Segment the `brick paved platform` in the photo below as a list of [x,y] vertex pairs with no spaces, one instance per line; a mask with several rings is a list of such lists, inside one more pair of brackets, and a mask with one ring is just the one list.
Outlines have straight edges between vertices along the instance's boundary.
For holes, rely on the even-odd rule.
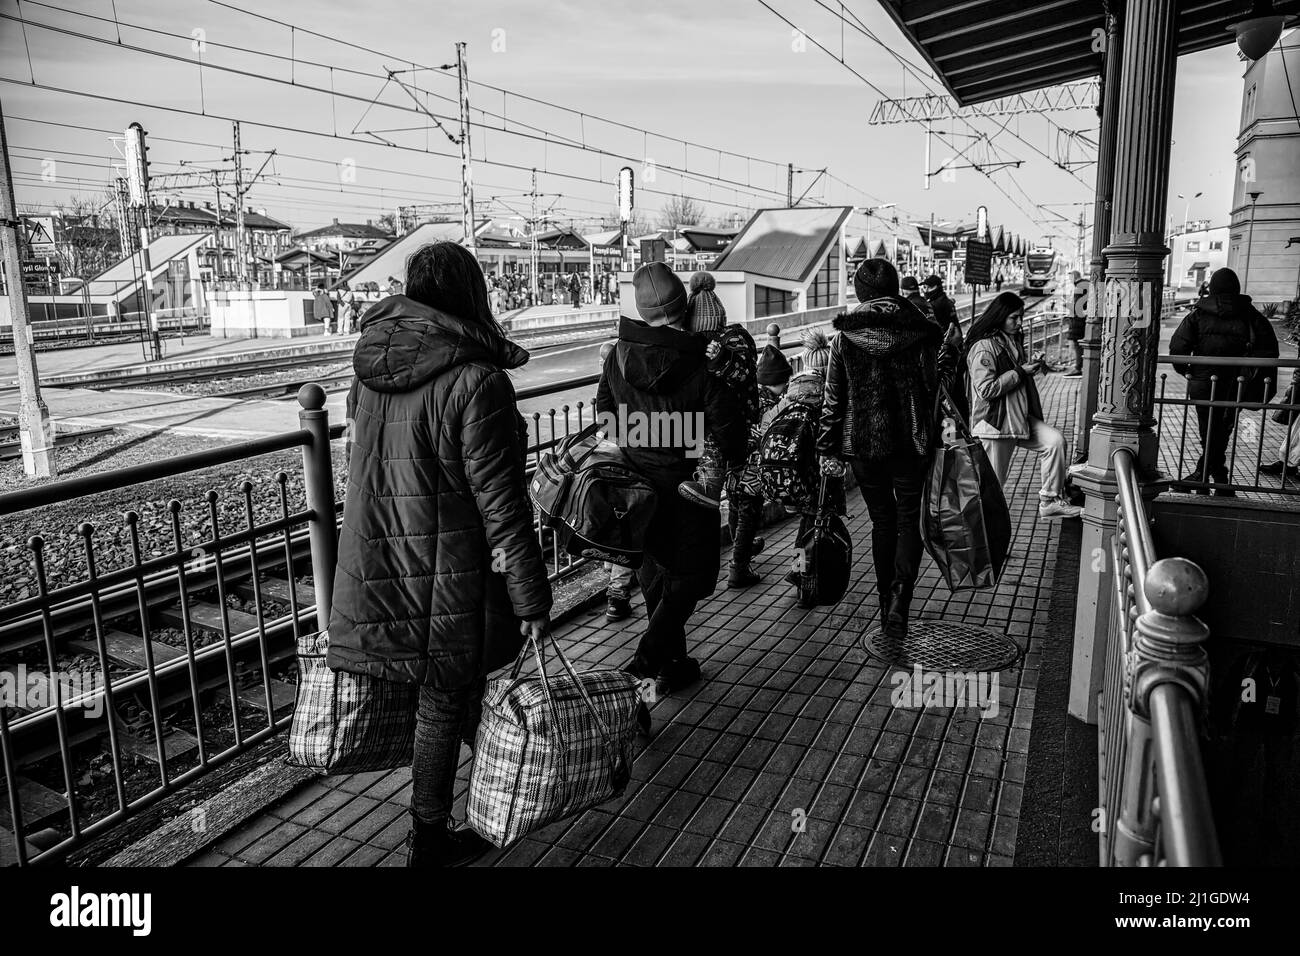
[[[797,609],[791,588],[780,581],[789,564],[795,521],[768,530],[768,547],[756,562],[764,583],[745,591],[720,590],[698,610],[689,639],[705,674],[698,686],[652,707],[656,735],[635,760],[632,784],[623,798],[535,833],[508,851],[491,853],[481,865],[747,865],[1010,866],[1015,854],[1040,662],[1052,588],[1076,586],[1072,575],[1056,583],[1053,573],[1061,524],[1038,518],[1036,459],[1020,452],[1013,463],[1010,500],[1016,531],[1009,565],[996,591],[952,595],[926,557],[913,613],[985,626],[1010,634],[1026,652],[1018,664],[999,675],[999,712],[982,720],[978,708],[903,708],[890,705],[893,668],[867,656],[858,639],[878,621],[865,506],[855,493],[849,507],[857,557],[850,594],[834,609]],[[315,780],[189,861],[191,865],[403,865],[411,775],[405,770]],[[588,666],[625,664],[646,623],[638,600],[634,619],[611,626],[595,611],[559,630],[559,638],[574,661]],[[1053,376],[1041,382],[1046,414],[1069,436],[1077,381]],[[459,818],[466,784],[467,758],[457,784]]]

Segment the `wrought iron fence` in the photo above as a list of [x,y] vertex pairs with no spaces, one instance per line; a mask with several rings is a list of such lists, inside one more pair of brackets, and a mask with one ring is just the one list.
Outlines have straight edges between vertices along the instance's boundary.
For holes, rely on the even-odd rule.
[[[180,501],[168,504],[169,540],[145,540],[138,511],[126,512],[116,567],[106,568],[102,537],[88,522],[78,527],[80,579],[64,584],[48,567],[46,542],[38,536],[27,541],[35,594],[0,605],[0,654],[23,660],[24,692],[34,680],[46,696],[38,707],[0,698],[0,864],[8,849],[19,865],[60,860],[88,841],[287,728],[292,718],[294,649],[299,633],[324,626],[329,616],[341,502],[337,500],[331,444],[345,435],[345,424],[329,424],[323,389],[307,385],[300,394],[300,430],[214,450],[0,495],[0,518],[61,502],[83,500],[231,463],[256,469],[259,457],[296,448],[302,452],[301,470],[277,472],[274,514],[254,505],[252,483],[245,480],[233,508],[215,489],[204,497],[206,538],[195,540],[183,525]],[[549,412],[550,436],[529,445],[529,473],[544,450],[586,425],[591,407],[580,403]],[[536,528],[553,582],[586,563],[565,553],[551,529]],[[88,681],[65,680],[69,645],[87,651],[95,660]],[[537,397],[596,382],[593,376],[522,391],[520,397]],[[23,817],[37,791],[47,799],[38,816]],[[540,436],[543,416],[533,415],[532,434]]]
[[1117,478],[1119,509],[1111,545],[1114,591],[1098,718],[1100,863],[1105,866],[1218,866],[1221,862],[1201,751],[1201,732],[1208,693],[1207,628],[1193,615],[1209,595],[1204,571],[1182,557],[1157,560],[1133,453],[1121,448],[1113,458]]
[[[1300,398],[1285,382],[1289,373],[1291,386],[1300,380],[1300,359],[1159,355],[1159,393],[1155,402],[1157,432],[1162,452],[1162,467],[1168,472],[1171,488],[1226,497],[1242,492],[1300,496]],[[1196,390],[1209,392],[1202,397],[1189,398],[1177,372],[1170,376],[1175,366],[1210,370],[1209,381]],[[1270,401],[1247,400],[1248,395],[1261,393],[1274,396]],[[1222,451],[1224,466],[1220,471],[1213,459]],[[1203,454],[1207,446],[1214,454]]]

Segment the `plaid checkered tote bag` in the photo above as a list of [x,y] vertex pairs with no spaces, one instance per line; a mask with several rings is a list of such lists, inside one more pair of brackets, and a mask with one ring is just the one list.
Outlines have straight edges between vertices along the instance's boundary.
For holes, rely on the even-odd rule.
[[529,833],[622,794],[629,781],[639,699],[637,681],[623,671],[610,668],[576,672],[552,636],[551,641],[564,672],[557,677],[547,677],[542,645],[531,641],[538,666],[538,676],[518,677],[528,647],[523,649],[510,676],[490,681],[483,701],[483,714],[476,740],[467,807],[467,823],[497,847],[508,847]]
[[298,643],[299,680],[289,742],[288,763],[330,774],[348,774],[410,766],[413,754],[418,686],[382,680],[371,676],[331,670],[326,663],[328,630],[300,636]]

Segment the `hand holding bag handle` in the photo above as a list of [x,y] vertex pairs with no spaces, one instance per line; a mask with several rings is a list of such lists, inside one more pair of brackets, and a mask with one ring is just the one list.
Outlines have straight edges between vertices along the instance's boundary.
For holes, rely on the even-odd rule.
[[[605,739],[610,755],[611,778],[616,781],[628,774],[627,768],[623,766],[616,739],[591,700],[577,673],[561,648],[553,633],[548,632],[547,637],[540,642],[530,635],[528,641],[532,646],[538,666],[544,701],[552,716],[555,732],[559,739],[561,752],[567,755],[569,746],[563,732],[558,708],[554,701],[545,668],[544,651],[545,640],[549,639],[562,666],[570,676],[579,695],[592,717],[600,734]],[[509,676],[512,681],[517,681],[528,649],[524,647],[517,658]],[[562,760],[559,766],[561,781],[567,781],[566,763]]]

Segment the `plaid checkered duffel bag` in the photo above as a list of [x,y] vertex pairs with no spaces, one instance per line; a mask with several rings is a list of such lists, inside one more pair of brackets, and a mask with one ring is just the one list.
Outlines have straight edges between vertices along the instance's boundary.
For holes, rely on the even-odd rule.
[[289,737],[289,763],[329,774],[348,774],[410,766],[413,754],[418,685],[386,681],[366,675],[331,670],[326,663],[328,630],[300,636],[298,643],[299,676],[295,709]]
[[483,701],[483,713],[476,740],[467,807],[467,823],[497,847],[507,847],[533,831],[621,795],[629,782],[639,698],[637,681],[623,671],[610,668],[577,673],[552,637],[551,641],[564,672],[557,677],[547,677],[542,645],[531,641],[538,664],[538,676],[518,677],[528,647],[523,649],[510,676],[490,681]]

